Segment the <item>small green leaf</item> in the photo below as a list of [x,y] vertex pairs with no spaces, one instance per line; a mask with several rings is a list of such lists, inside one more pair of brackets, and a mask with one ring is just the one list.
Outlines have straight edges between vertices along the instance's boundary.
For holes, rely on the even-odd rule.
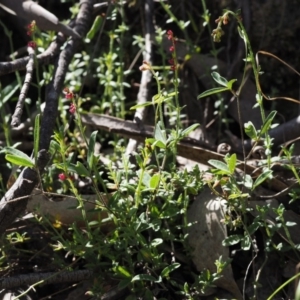
[[297,223],[296,222],[288,221],[284,224],[288,227],[291,227],[297,225]]
[[161,141],[154,141],[153,146],[163,149],[166,149],[166,144],[165,144]]
[[249,137],[254,140],[257,140],[258,139],[258,135],[256,130],[252,122],[250,121],[244,124],[245,130],[245,132],[248,136]]
[[157,94],[152,97],[152,104],[158,104],[162,103],[165,97],[160,93],[161,94]]
[[222,245],[225,246],[231,246],[236,244],[240,242],[243,237],[242,235],[235,234],[233,235],[232,235],[226,238],[222,241]]
[[160,181],[160,174],[154,174],[151,178],[149,183],[149,187],[152,189],[157,189],[158,186]]
[[244,186],[249,189],[252,189],[253,185],[253,181],[252,177],[248,174],[246,174],[244,180]]
[[116,272],[122,276],[126,278],[130,278],[132,277],[131,274],[125,267],[121,266],[117,266],[115,269]]
[[67,165],[67,167],[68,171],[73,172],[81,176],[84,176],[89,177],[90,175],[90,174],[83,164],[81,162],[77,162],[76,165],[71,163]]
[[39,147],[40,133],[40,114],[37,114],[35,118],[34,135],[34,153],[35,163],[37,163],[37,159]]
[[[32,159],[25,153],[19,150],[12,147],[6,147],[0,151],[0,153],[7,153],[6,157],[15,161],[15,158],[19,158],[22,160],[17,160],[22,162],[24,163],[19,165],[22,166],[34,167],[34,163]],[[18,163],[14,163],[13,161],[9,160],[11,162],[18,165]],[[23,164],[25,163],[26,165]],[[11,156],[8,156],[9,155]]]
[[89,168],[91,169],[93,168],[94,158],[94,150],[95,146],[96,138],[98,131],[93,131],[90,137],[88,148],[87,159]]
[[164,277],[169,277],[169,274],[173,271],[181,266],[179,263],[174,263],[166,267],[162,270],[161,275],[162,279]]
[[277,113],[276,111],[272,111],[267,117],[263,125],[262,124],[261,134],[264,134],[270,129],[271,125],[272,122]]
[[267,170],[269,171],[266,171],[259,175],[256,179],[253,185],[252,191],[253,190],[263,182],[267,179],[269,178],[272,173],[272,170]]
[[167,140],[165,134],[162,130],[160,124],[160,122],[158,122],[157,126],[156,124],[155,132],[154,136],[156,140],[161,141],[166,147]]
[[211,76],[212,76],[215,81],[219,84],[225,87],[228,87],[228,83],[227,79],[223,78],[225,77],[219,76],[221,75],[217,72],[212,72]]
[[205,91],[199,95],[198,95],[197,99],[203,98],[214,94],[220,93],[226,91],[230,90],[226,87],[227,88],[218,87],[217,88],[213,88],[209,90]]
[[5,159],[6,157],[6,160],[16,165],[21,166],[27,167],[34,168],[35,165],[33,161],[27,156],[27,158],[24,158],[24,157],[11,154],[6,154]]
[[157,239],[153,239],[151,242],[151,246],[156,247],[161,244],[163,243],[163,239],[159,238],[155,238]]
[[0,101],[1,99],[0,107],[9,100],[10,100],[13,95],[19,88],[19,86],[16,81],[13,84],[9,85],[8,84],[5,88],[1,89],[0,94]]
[[150,281],[155,282],[156,280],[156,278],[150,275],[146,274],[140,274],[135,276],[134,276],[131,281],[131,282],[138,281]]
[[181,135],[182,137],[186,137],[187,135],[201,125],[199,123],[195,123],[197,124],[194,124],[190,126],[184,130],[182,131]]
[[98,15],[95,19],[93,24],[89,32],[88,32],[86,37],[89,39],[93,39],[93,38],[97,32],[100,28],[101,24],[102,24],[103,20],[102,16],[100,16]]
[[244,251],[248,251],[250,249],[251,245],[251,240],[249,235],[246,235],[241,241],[241,247]]
[[250,235],[254,234],[259,228],[260,227],[260,223],[257,221],[254,222],[247,227],[247,233]]
[[234,172],[235,171],[237,158],[235,153],[230,156],[231,157],[226,158],[226,160],[230,173],[233,174]]
[[237,81],[237,79],[233,79],[229,81],[227,85],[228,89],[230,89],[231,91],[233,83]]
[[130,110],[134,110],[140,108],[152,105],[154,104],[151,102],[146,102],[144,103],[138,104],[134,106],[131,107]]
[[226,173],[230,174],[230,171],[228,167],[224,162],[216,160],[209,160],[208,163],[213,166],[217,169],[225,172]]
[[145,172],[143,173],[141,169],[137,171],[137,175],[140,177],[141,176],[143,176],[142,181],[145,186],[149,188],[150,187],[150,183],[151,177],[149,174],[150,173]]

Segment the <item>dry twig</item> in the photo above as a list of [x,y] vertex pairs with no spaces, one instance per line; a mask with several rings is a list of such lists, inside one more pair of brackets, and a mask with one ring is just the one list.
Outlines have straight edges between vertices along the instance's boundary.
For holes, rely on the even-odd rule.
[[34,61],[35,51],[32,47],[28,47],[29,59],[29,60],[26,66],[26,73],[24,83],[21,90],[15,110],[15,111],[12,117],[11,125],[17,128],[20,124],[20,120],[22,113],[24,104],[29,87],[32,80],[32,75],[34,68]]
[[[58,100],[60,94],[63,88],[65,77],[68,67],[68,66],[81,43],[81,39],[71,39],[60,53],[55,69],[52,80],[47,89],[46,96],[46,104],[41,123],[40,138],[40,143],[39,147],[40,151],[39,159],[37,163],[41,174],[48,162],[47,151],[49,148],[50,142],[55,126],[55,122],[57,114]],[[21,173],[17,180],[0,201],[0,233],[4,233],[5,230],[26,207],[28,200],[28,196],[21,201],[16,201],[9,202],[13,199],[30,195],[33,189],[38,183],[39,178],[36,170],[28,168],[25,168]],[[93,0],[80,0],[80,9],[75,24],[75,30],[79,33],[81,37],[85,36],[89,29],[92,20]]]
[[[151,35],[152,37],[154,32],[153,17],[153,0],[146,0],[145,5],[145,26],[146,30],[145,37],[145,48],[143,56],[143,60],[148,62],[151,66],[152,62],[152,46]],[[142,72],[141,80],[140,85],[139,91],[137,97],[137,104],[141,104],[145,103],[149,101],[150,95],[149,89],[152,77],[151,71],[147,70]],[[136,110],[134,117],[134,121],[139,121],[141,124],[145,120],[146,114],[146,107],[141,107]],[[133,139],[130,139],[127,146],[126,151],[127,154],[131,153],[135,150],[137,145],[137,141]]]

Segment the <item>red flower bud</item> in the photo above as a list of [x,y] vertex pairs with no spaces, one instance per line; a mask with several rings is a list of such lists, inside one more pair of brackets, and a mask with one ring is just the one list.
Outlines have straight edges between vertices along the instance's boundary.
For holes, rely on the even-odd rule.
[[75,114],[76,110],[76,107],[74,103],[71,103],[69,108],[69,112],[72,114]]
[[63,181],[67,179],[67,177],[64,173],[60,173],[58,176],[59,179]]
[[37,45],[34,41],[29,41],[27,45],[27,46],[32,48],[35,49],[36,49]]

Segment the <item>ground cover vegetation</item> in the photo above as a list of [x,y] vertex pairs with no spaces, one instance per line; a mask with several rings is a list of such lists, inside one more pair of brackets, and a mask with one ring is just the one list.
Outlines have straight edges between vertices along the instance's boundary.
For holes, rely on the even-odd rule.
[[276,1],[235,1],[117,0],[105,2],[85,0],[1,2],[0,36],[2,45],[0,53],[0,162],[1,166],[0,191],[1,253],[0,258],[1,298],[17,299],[300,299],[299,274],[299,182],[299,74],[298,41],[294,38],[300,27],[299,21],[291,17],[297,9],[297,0],[280,4]]

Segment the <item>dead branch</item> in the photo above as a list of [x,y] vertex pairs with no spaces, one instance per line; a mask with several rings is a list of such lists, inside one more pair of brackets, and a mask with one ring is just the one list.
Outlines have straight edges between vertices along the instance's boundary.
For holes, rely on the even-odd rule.
[[[62,91],[68,66],[81,43],[81,39],[71,39],[67,44],[64,50],[61,51],[54,71],[53,78],[47,89],[46,96],[46,104],[41,123],[40,138],[40,142],[39,149],[43,149],[40,152],[40,157],[37,163],[39,168],[40,173],[43,173],[45,167],[48,161],[47,152],[49,148],[50,142],[55,126],[55,122],[57,114],[58,100],[59,96]],[[25,168],[22,172],[17,180],[1,200],[0,203],[0,233],[3,233],[7,227],[11,224],[18,215],[25,210],[28,200],[27,194],[29,196],[37,183],[39,178],[35,169]],[[79,33],[81,37],[84,37],[88,31],[92,20],[93,0],[80,0],[80,10],[77,17],[75,25],[75,30]],[[23,196],[27,197],[19,201],[10,201]]]
[[[89,113],[90,114],[81,114],[82,124],[98,128],[110,132],[122,135],[126,137],[135,139],[140,142],[144,142],[145,138],[153,137],[154,128],[153,126],[145,125],[142,129],[135,123],[131,121],[125,121],[121,119],[105,115],[101,115]],[[210,159],[220,160],[224,161],[224,155],[203,148],[204,144],[194,139],[188,138],[183,138],[177,145],[178,155],[206,165]],[[237,165],[240,170],[244,170],[249,174],[259,175],[261,171],[252,165],[246,164],[242,161],[238,161]],[[284,183],[274,177],[270,182],[268,182],[270,188],[276,191],[281,191],[287,187]]]
[[74,38],[80,38],[77,32],[67,25],[60,22],[56,16],[38,4],[30,0],[1,0],[0,5],[3,9],[12,14],[16,16],[25,20],[25,22],[29,23],[34,20],[37,24],[37,25],[41,30],[61,32],[66,36],[70,36]]
[[[66,40],[64,36],[60,34],[58,34],[56,38],[49,46],[46,50],[46,51],[38,55],[37,55],[36,59],[39,64],[48,64],[53,61],[56,58],[60,51],[61,46],[62,46],[65,41]],[[28,55],[27,57],[17,59],[13,61],[7,62],[0,62],[0,76],[8,74],[17,71],[25,69],[27,64],[28,64],[29,59]]]
[[[152,45],[151,36],[153,36],[154,29],[153,20],[153,0],[147,0],[145,3],[145,26],[146,30],[145,35],[145,49],[143,55],[143,60],[148,62],[152,66]],[[145,103],[149,100],[151,95],[149,90],[152,78],[152,73],[148,70],[142,72],[141,80],[140,85],[139,91],[137,97],[137,104],[141,104]],[[146,107],[141,107],[136,110],[134,117],[134,121],[138,121],[142,123],[145,121],[146,113]],[[126,151],[127,154],[131,153],[135,150],[137,145],[137,141],[133,139],[130,139],[127,146]]]
[[48,284],[72,282],[78,282],[84,280],[90,279],[93,275],[93,271],[89,270],[77,270],[75,271],[71,271],[67,272],[67,271],[56,273],[52,272],[44,273],[34,273],[5,278],[0,278],[0,288],[3,289],[5,288],[8,289],[21,286],[31,285],[41,281],[43,281],[43,284]]
[[34,68],[34,61],[35,51],[32,47],[28,47],[29,59],[29,60],[26,66],[26,73],[24,83],[21,90],[15,110],[15,111],[12,117],[11,125],[15,127],[17,127],[20,125],[20,121],[26,96],[29,89],[30,84],[32,80],[32,75]]

